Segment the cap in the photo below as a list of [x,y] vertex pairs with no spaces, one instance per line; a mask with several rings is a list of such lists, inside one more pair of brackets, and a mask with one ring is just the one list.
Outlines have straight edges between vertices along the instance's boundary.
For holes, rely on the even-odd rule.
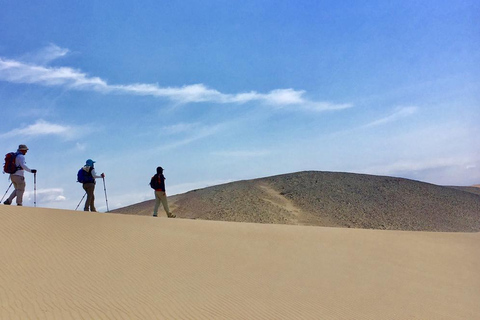
[[89,166],[94,166],[92,165],[96,162],[91,159],[89,159],[86,161],[86,165]]

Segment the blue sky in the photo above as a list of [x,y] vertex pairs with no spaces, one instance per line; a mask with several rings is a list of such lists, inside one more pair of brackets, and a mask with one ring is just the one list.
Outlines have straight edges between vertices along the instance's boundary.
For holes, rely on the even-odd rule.
[[[44,207],[75,209],[84,192],[76,180],[76,172],[88,158],[95,159],[97,172],[104,172],[109,205],[111,209],[154,198],[148,182],[159,164],[165,168],[167,191],[170,195],[225,182],[306,170],[337,171],[397,176],[443,185],[471,185],[480,183],[480,22],[480,3],[476,1],[249,1],[76,1],[0,1],[0,102],[2,113],[0,125],[0,144],[4,153],[15,150],[20,143],[28,144],[27,165],[37,169],[37,205]],[[33,205],[33,176],[27,175],[26,205]],[[101,182],[96,189],[98,209],[106,211],[103,186]],[[0,190],[8,189],[8,178],[5,174],[0,182]]]

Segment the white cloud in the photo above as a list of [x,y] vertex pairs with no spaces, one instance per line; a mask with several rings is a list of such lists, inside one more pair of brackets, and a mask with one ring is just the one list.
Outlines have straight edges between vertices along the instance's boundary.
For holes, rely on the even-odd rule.
[[400,119],[410,116],[414,114],[418,111],[418,108],[414,106],[411,106],[407,107],[403,107],[397,108],[395,112],[381,119],[376,120],[366,125],[365,127],[372,127],[382,125],[389,123],[394,122]]
[[54,45],[50,45],[35,56],[31,57],[30,63],[8,59],[0,58],[0,80],[14,83],[43,85],[44,86],[60,86],[75,90],[91,90],[96,92],[130,94],[165,98],[177,103],[196,103],[207,102],[229,104],[235,103],[240,104],[251,102],[258,102],[277,107],[284,107],[288,106],[313,111],[339,110],[351,107],[351,104],[340,104],[312,101],[305,98],[305,91],[290,89],[276,89],[266,93],[258,93],[254,91],[245,93],[229,94],[222,93],[215,89],[209,88],[203,84],[196,84],[179,87],[160,87],[156,84],[144,84],[140,83],[125,85],[112,85],[98,77],[92,77],[78,70],[68,67],[50,67],[42,65],[67,54],[68,50]]
[[305,103],[303,96],[306,91],[296,91],[292,89],[276,89],[278,90],[273,90],[269,93],[265,95],[259,95],[259,97],[263,99],[269,103],[276,105],[283,105],[300,104]]
[[91,89],[97,91],[103,91],[108,89],[108,85],[102,80],[96,77],[89,77],[85,74],[79,71],[66,67],[60,67],[58,68],[27,64],[22,62],[0,58],[0,80],[16,83],[31,84],[38,84],[48,86],[65,86],[74,89]]
[[12,130],[8,132],[1,134],[0,135],[1,138],[17,137],[29,137],[33,136],[33,137],[49,135],[55,135],[59,136],[63,138],[70,139],[77,135],[79,130],[75,127],[70,126],[66,126],[52,123],[42,120],[38,120],[35,123],[22,128]]
[[[51,188],[47,189],[40,189],[36,190],[36,196],[37,204],[40,204],[45,203],[58,202],[62,202],[66,201],[66,197],[64,195],[64,190],[61,188]],[[35,200],[34,197],[35,197],[35,193],[30,191],[26,191],[25,194],[25,198],[29,200]]]
[[69,53],[69,49],[61,48],[54,44],[50,44],[34,53],[26,54],[21,57],[20,60],[25,61],[36,64],[45,65],[57,59],[65,56]]

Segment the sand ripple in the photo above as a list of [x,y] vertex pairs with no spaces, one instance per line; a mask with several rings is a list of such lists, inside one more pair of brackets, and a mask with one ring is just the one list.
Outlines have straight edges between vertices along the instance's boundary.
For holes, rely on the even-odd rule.
[[438,233],[368,230],[185,220],[122,215],[78,212],[37,208],[0,207],[0,319],[480,319],[480,279],[480,233]]

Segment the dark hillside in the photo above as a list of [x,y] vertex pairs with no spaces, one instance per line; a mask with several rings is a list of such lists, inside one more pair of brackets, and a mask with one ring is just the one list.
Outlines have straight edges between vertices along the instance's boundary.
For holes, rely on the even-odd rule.
[[[476,189],[445,187],[406,179],[347,173],[309,171],[235,182],[192,191],[169,198],[173,212],[181,218],[247,222],[310,225],[337,227],[432,231],[473,232],[480,231],[480,196]],[[151,215],[154,200],[115,210],[112,212]]]

